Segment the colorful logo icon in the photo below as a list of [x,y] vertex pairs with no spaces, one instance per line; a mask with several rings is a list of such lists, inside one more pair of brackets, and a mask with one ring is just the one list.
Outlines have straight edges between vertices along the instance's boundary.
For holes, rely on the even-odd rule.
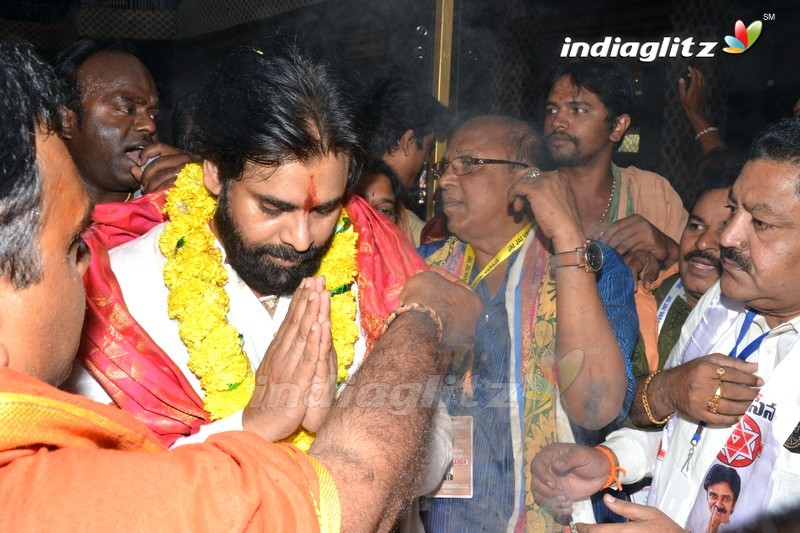
[[737,20],[734,30],[734,36],[729,35],[725,37],[725,42],[730,46],[723,48],[723,51],[733,54],[739,54],[744,52],[752,46],[761,34],[763,25],[761,21],[757,20],[753,22],[746,28],[741,20]]

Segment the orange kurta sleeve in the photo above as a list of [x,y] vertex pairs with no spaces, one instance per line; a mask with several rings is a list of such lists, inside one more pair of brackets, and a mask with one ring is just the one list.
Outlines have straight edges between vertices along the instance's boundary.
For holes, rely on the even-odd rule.
[[271,443],[248,431],[216,434],[203,444],[189,445],[167,451],[146,428],[123,411],[62,392],[40,382],[7,369],[0,369],[0,498],[4,510],[0,515],[0,531],[318,531],[338,531],[340,509],[336,489],[325,467],[290,445]]
[[213,436],[204,444],[184,446],[168,452],[156,453],[64,448],[53,452],[44,448],[15,459],[0,469],[0,500],[5,510],[0,516],[0,531],[252,531],[318,531],[321,517],[326,521],[338,514],[338,502],[329,496],[321,502],[317,472],[309,457],[287,446],[269,443],[249,432],[232,432]]

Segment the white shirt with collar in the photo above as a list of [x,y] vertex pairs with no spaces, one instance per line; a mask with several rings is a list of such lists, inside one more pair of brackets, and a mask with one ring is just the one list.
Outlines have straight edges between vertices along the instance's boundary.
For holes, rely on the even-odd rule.
[[[133,317],[175,363],[200,397],[204,396],[199,381],[187,366],[189,354],[178,333],[178,322],[169,318],[167,307],[168,290],[163,281],[163,269],[166,261],[157,244],[164,225],[160,224],[141,236],[109,251],[110,265],[120,286],[126,306]],[[215,239],[215,244],[223,251],[223,264],[229,276],[225,289],[230,298],[228,320],[243,337],[243,348],[254,370],[259,367],[268,347],[286,316],[291,298],[282,296],[272,317],[256,296],[224,258],[226,252]],[[452,457],[452,423],[440,400],[437,405],[434,430],[429,449],[429,470],[420,490],[423,495],[437,487],[449,467]],[[102,403],[112,403],[112,399],[80,362],[76,361],[72,374],[64,389]],[[196,434],[178,439],[173,446],[201,442],[214,433],[232,430],[242,430],[242,411],[228,417],[202,426]],[[365,336],[362,330],[355,345],[354,361],[350,369],[351,375],[361,366],[366,350]],[[354,284],[353,289],[358,299],[358,286]],[[359,309],[356,319],[361,324]]]
[[[707,471],[731,434],[732,426],[705,427],[685,474],[682,470],[690,449],[690,443],[697,427],[697,422],[677,412],[668,425],[669,436],[665,441],[666,447],[659,449],[664,431],[647,431],[625,428],[612,433],[604,444],[614,451],[627,474],[620,477],[623,484],[633,483],[655,473],[657,462],[661,462],[659,474],[654,480],[648,504],[657,506],[679,524],[684,525],[699,493],[703,488],[703,480]],[[756,351],[748,358],[748,362],[758,362],[757,375],[764,379],[766,387],[776,367],[786,358],[800,359],[800,342],[796,342],[800,328],[800,316],[771,329]],[[780,509],[784,504],[800,502],[800,455],[781,448],[773,473],[773,490],[766,510]],[[683,327],[681,337],[666,362],[665,368],[676,367],[692,335],[709,309],[719,301],[720,287],[718,281],[703,297],[689,316]],[[734,346],[747,311],[741,308],[722,328],[709,353],[729,354]],[[769,329],[763,316],[757,315],[739,346],[739,352],[753,340]],[[669,484],[679,482],[687,489],[685,499],[666,501]],[[781,443],[788,437],[794,425],[782,434],[776,433]],[[798,396],[800,389],[786,390],[786,396]]]
[[[164,224],[160,224],[138,238],[121,245],[109,251],[110,265],[120,286],[125,303],[132,316],[175,363],[200,397],[204,396],[199,380],[188,368],[189,354],[179,335],[177,321],[169,318],[167,307],[168,290],[163,280],[163,270],[166,259],[159,249],[158,240],[163,231]],[[230,298],[228,320],[243,337],[243,349],[253,369],[258,367],[287,313],[292,297],[281,297],[272,317],[256,296],[224,258],[225,252],[215,239],[215,245],[223,251],[223,264],[229,276],[225,289]],[[77,363],[69,382],[69,390],[103,403],[111,403],[111,398],[85,368]],[[202,426],[197,434],[177,440],[176,445],[203,441],[211,434],[223,431],[242,429],[242,411],[231,416]],[[366,349],[363,333],[356,342],[354,360],[351,372],[355,371],[362,362]]]

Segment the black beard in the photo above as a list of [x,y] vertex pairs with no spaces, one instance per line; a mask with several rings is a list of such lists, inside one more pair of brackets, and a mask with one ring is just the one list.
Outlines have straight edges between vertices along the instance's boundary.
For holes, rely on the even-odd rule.
[[[580,167],[586,162],[580,153],[580,142],[576,137],[560,132],[553,132],[545,138],[546,154],[551,167]],[[575,150],[570,153],[553,153],[549,143],[550,139],[557,136],[565,138],[575,145]]]
[[[245,241],[240,228],[234,220],[228,200],[228,192],[230,185],[229,181],[224,184],[220,193],[214,219],[219,239],[226,252],[228,262],[244,282],[252,289],[262,295],[272,295],[283,296],[292,294],[304,278],[314,275],[317,271],[325,254],[330,247],[334,234],[322,245],[313,245],[303,252],[298,252],[289,245],[275,245],[267,244],[260,246],[253,245]],[[283,267],[271,261],[270,257],[297,262],[295,266]]]

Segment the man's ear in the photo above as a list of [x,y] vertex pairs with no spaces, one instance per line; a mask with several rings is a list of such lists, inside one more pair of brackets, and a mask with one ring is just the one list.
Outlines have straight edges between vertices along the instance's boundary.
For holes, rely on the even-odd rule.
[[404,155],[408,156],[411,152],[412,145],[416,147],[416,141],[414,137],[414,131],[411,129],[407,129],[398,141],[399,149],[402,150]]
[[62,127],[60,137],[65,140],[71,140],[77,127],[77,114],[72,110],[62,106],[59,110],[61,115]]
[[630,125],[631,119],[630,115],[626,114],[620,114],[617,118],[613,128],[612,129],[610,135],[610,140],[615,143],[619,142],[623,137],[625,133]]
[[214,196],[219,196],[222,186],[222,184],[219,178],[218,166],[207,159],[203,160],[203,180],[206,187]]

